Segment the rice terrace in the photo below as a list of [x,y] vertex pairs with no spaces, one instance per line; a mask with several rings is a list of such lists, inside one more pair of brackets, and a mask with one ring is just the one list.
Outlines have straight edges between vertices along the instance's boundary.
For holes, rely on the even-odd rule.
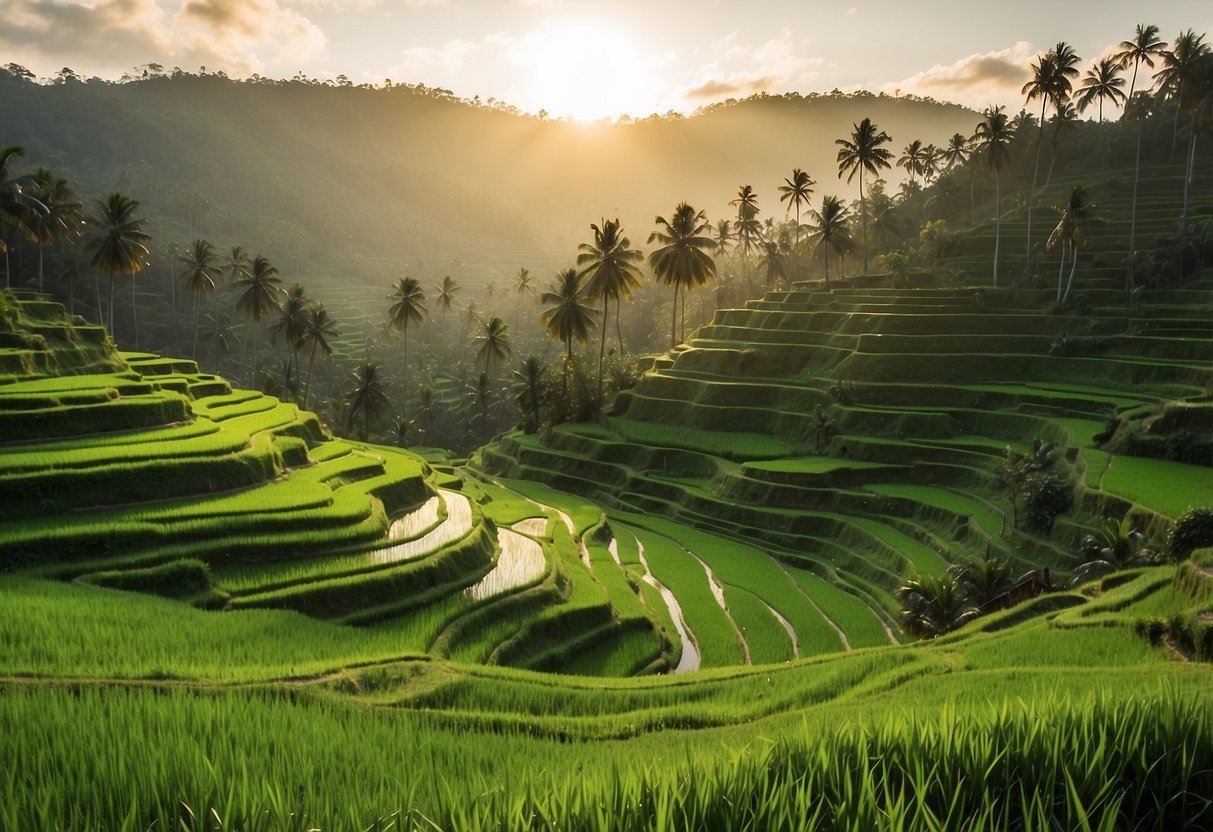
[[150,830],[284,832],[347,830],[1213,830],[1213,50],[1204,6],[1184,0],[1142,10],[1117,2],[1086,23],[1034,1],[940,25],[965,48],[917,32],[908,11],[879,4],[827,10],[758,3],[751,12],[623,2],[610,17],[576,3],[412,3],[16,0],[0,16],[0,546],[0,830]]

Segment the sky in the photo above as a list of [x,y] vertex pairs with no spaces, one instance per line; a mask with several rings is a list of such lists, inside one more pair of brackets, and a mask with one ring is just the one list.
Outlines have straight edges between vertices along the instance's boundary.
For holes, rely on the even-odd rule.
[[0,0],[0,64],[17,63],[46,78],[66,66],[80,75],[116,79],[147,63],[226,72],[233,76],[347,78],[355,84],[391,81],[446,88],[463,98],[495,99],[528,112],[586,120],[691,111],[708,103],[758,93],[853,91],[912,93],[980,108],[997,103],[1018,111],[1030,61],[1058,41],[1069,42],[1083,58],[1084,70],[1145,22],[1157,25],[1168,42],[1182,29],[1213,30],[1213,8],[1207,0],[1173,0],[1151,3],[1027,0],[988,2],[849,0],[829,4],[813,0],[623,0],[584,2],[577,0]]

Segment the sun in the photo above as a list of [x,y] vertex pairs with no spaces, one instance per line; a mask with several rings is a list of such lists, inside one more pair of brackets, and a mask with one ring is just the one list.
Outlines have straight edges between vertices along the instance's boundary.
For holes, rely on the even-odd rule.
[[617,30],[587,23],[573,23],[536,30],[526,37],[515,52],[515,60],[523,69],[523,96],[532,111],[546,110],[553,117],[565,117],[586,121],[617,117],[625,113],[640,115],[652,97],[646,70],[649,63],[633,38]]

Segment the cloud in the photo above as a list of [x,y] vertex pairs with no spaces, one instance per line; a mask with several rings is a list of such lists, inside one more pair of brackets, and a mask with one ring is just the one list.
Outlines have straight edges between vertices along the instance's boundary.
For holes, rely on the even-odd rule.
[[202,64],[236,74],[260,71],[267,60],[309,58],[324,49],[324,33],[303,15],[279,4],[278,0],[187,0],[173,17],[154,0],[8,0],[0,5],[0,44],[15,60],[48,66],[70,66],[83,73],[115,74],[147,61],[191,67]]
[[[152,0],[100,0],[92,3],[72,2],[66,0],[10,0],[0,7],[0,45],[15,53],[19,60],[43,58],[61,66],[79,64],[82,57],[105,68],[131,68],[142,55],[152,59],[165,57],[171,50],[172,38],[163,10]],[[86,72],[94,71],[100,67],[90,67]]]
[[467,58],[483,45],[462,39],[455,39],[439,47],[416,46],[404,49],[401,53],[401,61],[389,68],[389,75],[407,80],[420,80],[430,84],[432,78],[440,78],[444,84],[462,69]]
[[949,65],[938,65],[903,80],[885,85],[883,90],[907,92],[939,98],[981,108],[992,103],[1013,104],[1019,101],[1021,88],[1029,79],[1029,64],[1038,52],[1030,43],[1021,41],[1003,50],[972,54]]
[[807,54],[801,43],[794,40],[789,30],[785,29],[776,37],[754,46],[741,43],[736,32],[732,32],[710,44],[707,51],[713,58],[699,66],[695,79],[682,92],[684,99],[693,104],[733,97],[742,97],[765,91],[778,91],[804,85],[817,74],[816,68],[822,64],[822,59]]
[[727,81],[713,79],[704,82],[687,90],[685,96],[691,100],[717,100],[732,97],[744,97],[769,90],[778,83],[779,79],[773,76],[763,76],[759,78],[731,80]]

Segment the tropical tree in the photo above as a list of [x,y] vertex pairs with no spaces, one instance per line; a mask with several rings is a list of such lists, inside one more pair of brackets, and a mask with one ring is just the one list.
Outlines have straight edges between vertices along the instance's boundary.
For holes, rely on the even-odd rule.
[[589,332],[595,325],[591,308],[585,301],[585,295],[580,274],[571,268],[559,272],[553,284],[540,298],[542,304],[549,305],[542,314],[541,322],[546,328],[551,340],[559,340],[566,345],[562,391],[566,403],[568,394],[568,377],[572,355],[572,343],[575,338],[583,346],[587,341]]
[[271,340],[276,344],[280,337],[284,340],[288,349],[287,369],[284,375],[285,384],[297,393],[298,363],[298,353],[303,348],[307,326],[307,314],[310,303],[301,284],[297,283],[288,291],[279,311],[279,316],[270,327]]
[[235,336],[235,330],[230,315],[226,314],[214,315],[208,314],[204,316],[200,339],[204,342],[208,342],[212,344],[211,352],[213,361],[217,365],[223,356],[230,352]]
[[1098,103],[1098,123],[1103,124],[1103,108],[1105,99],[1115,105],[1123,103],[1127,98],[1123,90],[1126,81],[1119,74],[1121,67],[1119,62],[1113,57],[1099,59],[1087,72],[1076,98],[1078,112],[1083,113],[1093,103]]
[[757,263],[758,267],[765,271],[765,286],[768,291],[787,283],[788,273],[786,260],[777,243],[768,241],[763,243],[763,252]]
[[1064,42],[1060,42],[1031,65],[1032,78],[1024,85],[1021,91],[1026,97],[1026,103],[1030,103],[1037,99],[1041,100],[1041,113],[1038,124],[1037,141],[1032,184],[1027,206],[1027,223],[1026,262],[1030,270],[1032,238],[1031,231],[1031,218],[1038,178],[1040,155],[1043,145],[1043,134],[1046,106],[1051,103],[1058,107],[1067,99],[1072,88],[1071,77],[1079,75],[1075,65],[1079,59],[1070,46]]
[[896,160],[896,165],[905,169],[909,175],[912,182],[917,175],[924,175],[924,147],[921,140],[915,139],[904,148],[903,155]]
[[1159,30],[1157,26],[1145,24],[1138,24],[1133,39],[1122,41],[1119,50],[1112,58],[1119,61],[1121,68],[1126,69],[1132,62],[1133,72],[1127,99],[1132,99],[1135,92],[1135,84],[1140,64],[1144,64],[1153,70],[1155,58],[1161,58],[1166,48],[1166,43],[1157,37]]
[[12,233],[17,232],[31,240],[38,240],[37,227],[40,220],[49,210],[39,198],[39,186],[31,177],[11,177],[10,167],[12,159],[24,155],[24,149],[18,146],[0,147],[0,251],[5,257],[6,288],[11,288],[11,268],[7,241]]
[[411,324],[421,325],[429,309],[424,304],[425,296],[418,281],[411,277],[398,278],[388,299],[393,303],[389,308],[387,325],[390,330],[402,333],[403,339],[403,354],[404,382],[406,390],[408,385],[408,329]]
[[948,571],[955,579],[961,593],[966,601],[979,609],[994,600],[1006,594],[1014,585],[1010,566],[1006,559],[991,555],[988,551],[981,559],[969,558],[963,559],[949,566]]
[[1180,115],[1184,108],[1186,88],[1196,83],[1202,70],[1201,65],[1210,48],[1204,41],[1204,34],[1198,35],[1190,29],[1177,36],[1172,48],[1162,52],[1162,67],[1156,75],[1154,80],[1156,89],[1174,102],[1176,108],[1174,120],[1172,150],[1173,155],[1178,141]]
[[250,255],[240,246],[232,246],[227,260],[222,267],[233,285],[239,284],[241,280],[247,277],[251,272],[253,261]]
[[583,280],[584,293],[587,300],[602,299],[600,355],[598,365],[598,402],[601,407],[603,392],[603,367],[605,352],[606,324],[610,300],[616,302],[616,325],[621,353],[623,344],[619,320],[622,299],[631,299],[633,290],[640,288],[642,276],[637,264],[643,262],[643,252],[632,248],[629,238],[624,236],[618,219],[604,220],[601,225],[591,224],[593,242],[580,244],[576,263],[581,269],[578,276]]
[[523,414],[523,432],[530,434],[537,431],[540,423],[540,409],[542,394],[542,384],[545,367],[539,359],[533,355],[527,357],[523,362],[520,369],[513,372],[515,400]]
[[896,590],[896,594],[903,607],[900,620],[904,631],[918,639],[933,638],[955,629],[979,615],[977,609],[967,601],[955,577],[947,572],[940,575],[925,575],[908,581]]
[[1134,178],[1131,201],[1130,229],[1125,290],[1126,305],[1134,288],[1136,265],[1136,249],[1135,244],[1137,199],[1140,174],[1140,164],[1142,127],[1153,111],[1154,98],[1145,92],[1139,92],[1128,99],[1122,119],[1134,124],[1136,137]]
[[1046,178],[1046,186],[1050,183],[1054,168],[1057,159],[1060,140],[1063,132],[1076,130],[1079,119],[1076,108],[1068,100],[1059,103],[1055,113],[1050,119],[1050,123],[1053,128],[1051,138],[1051,153],[1050,164]]
[[851,242],[848,227],[849,219],[848,210],[840,198],[836,196],[828,195],[823,197],[820,210],[810,210],[811,227],[814,231],[807,240],[811,243],[816,242],[814,253],[822,255],[825,265],[825,285],[829,289],[829,263],[832,255],[843,255],[849,248]]
[[508,358],[512,351],[508,327],[500,317],[495,316],[486,323],[482,332],[476,339],[479,346],[477,352],[477,360],[484,368],[490,379],[494,377],[494,363]]
[[929,143],[923,147],[922,156],[922,172],[925,180],[929,183],[938,175],[941,166],[943,162],[943,153],[934,143]]
[[727,219],[720,219],[716,224],[712,231],[713,248],[712,253],[715,258],[721,259],[727,256],[734,237],[731,221]]
[[[1059,207],[1060,220],[1050,236],[1046,245],[1046,251],[1051,252],[1061,247],[1061,259],[1059,267],[1057,301],[1063,304],[1068,300],[1076,267],[1077,249],[1086,244],[1079,226],[1079,221],[1089,213],[1090,207],[1086,201],[1085,189],[1079,184],[1072,188],[1066,205]],[[1068,253],[1072,258],[1070,273],[1063,292],[1062,283],[1062,273]]]
[[[88,219],[87,247],[93,252],[90,265],[95,271],[104,272],[109,278],[109,326],[113,327],[114,278],[116,274],[135,275],[147,265],[150,237],[143,229],[144,220],[135,216],[139,206],[138,202],[119,193],[112,193],[96,202],[97,215]],[[134,341],[137,347],[138,336],[134,287],[132,278],[132,318]]]
[[309,305],[306,311],[302,345],[309,348],[309,363],[303,391],[303,407],[307,410],[311,376],[317,352],[326,358],[332,355],[333,350],[329,339],[336,339],[339,335],[336,321],[330,317],[324,305],[318,302]]
[[837,156],[839,167],[839,179],[846,173],[848,185],[858,172],[859,183],[864,252],[864,274],[868,271],[867,208],[864,187],[864,172],[878,177],[880,170],[889,168],[892,152],[880,146],[892,140],[885,131],[879,131],[869,118],[864,118],[859,124],[853,124],[853,131],[850,139],[837,139],[835,143],[840,147]]
[[[658,281],[673,287],[674,303],[671,324],[671,349],[675,344],[675,325],[677,318],[679,295],[697,285],[703,285],[716,274],[715,262],[709,253],[715,245],[709,234],[711,227],[703,211],[696,211],[689,203],[682,202],[677,205],[670,219],[659,216],[654,220],[658,228],[648,238],[648,244],[660,243],[661,247],[650,252],[649,260]],[[685,337],[685,298],[683,304],[683,337]],[[745,185],[743,196],[750,187]],[[748,221],[757,222],[752,215]]]
[[785,213],[794,209],[796,226],[794,250],[799,257],[800,245],[801,223],[800,219],[802,207],[809,205],[815,183],[809,174],[798,168],[794,168],[791,177],[784,179],[785,184],[777,188],[780,194],[779,200],[788,204]]
[[977,126],[974,137],[976,152],[981,159],[987,172],[993,174],[995,179],[996,204],[996,234],[993,265],[993,285],[998,287],[998,266],[1001,218],[1000,175],[1010,157],[1010,145],[1014,135],[1002,106],[991,106],[984,111],[982,120]]
[[197,239],[185,255],[180,257],[179,262],[185,267],[184,276],[184,288],[193,295],[193,314],[194,326],[193,355],[197,357],[199,326],[199,300],[201,296],[213,294],[223,273],[217,263],[218,253],[210,242],[203,239]]
[[358,417],[362,416],[362,441],[367,440],[370,423],[378,418],[387,407],[388,399],[386,384],[381,377],[381,368],[379,363],[364,360],[354,371],[352,387],[343,395],[346,405],[345,434],[349,433]]
[[253,363],[252,384],[256,387],[259,361],[258,346],[260,330],[259,322],[270,312],[280,309],[283,292],[278,269],[266,258],[258,253],[245,271],[237,277],[234,286],[239,293],[236,302],[237,310],[253,320]]
[[758,242],[761,238],[761,224],[758,219],[759,209],[756,194],[751,185],[744,185],[739,190],[737,197],[728,204],[737,208],[737,217],[734,229],[738,247],[741,253],[743,277],[746,285],[747,296],[753,296],[753,291],[749,270],[749,258],[757,249]]
[[966,164],[972,155],[970,140],[960,133],[954,133],[941,153],[943,161],[947,170]]
[[521,319],[521,308],[524,297],[528,294],[534,296],[536,292],[532,277],[528,269],[524,267],[519,269],[515,276],[512,288],[516,297],[516,303],[515,328],[519,326]]
[[31,177],[38,187],[40,200],[46,208],[45,213],[34,212],[36,234],[39,247],[38,279],[39,291],[44,289],[44,250],[47,245],[54,243],[62,244],[77,239],[84,229],[83,205],[66,180],[53,174],[45,168],[39,168]]

